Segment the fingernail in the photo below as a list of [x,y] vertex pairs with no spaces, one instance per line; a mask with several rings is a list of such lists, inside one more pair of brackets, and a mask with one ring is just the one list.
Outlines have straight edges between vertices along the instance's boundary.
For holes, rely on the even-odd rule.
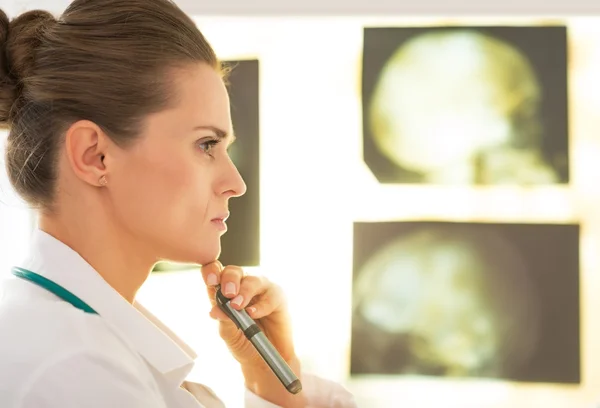
[[233,299],[232,298],[231,303],[239,307],[242,303],[243,301],[243,297],[239,295]]
[[254,314],[256,312],[256,308],[254,307],[250,307],[247,309],[250,314]]
[[224,295],[234,295],[236,291],[235,288],[235,284],[232,282],[226,283]]
[[218,279],[216,275],[217,274],[210,274],[208,275],[207,280],[207,284],[210,286],[216,286],[218,283]]

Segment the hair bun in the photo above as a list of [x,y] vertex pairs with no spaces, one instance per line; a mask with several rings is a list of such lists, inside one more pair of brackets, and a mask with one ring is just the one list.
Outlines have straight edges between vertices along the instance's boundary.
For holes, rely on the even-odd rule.
[[5,50],[8,38],[9,30],[9,19],[2,9],[0,12],[0,123],[5,124],[8,122],[9,113],[16,98],[16,90],[14,81],[9,74],[10,71]]
[[57,22],[54,16],[48,12],[40,10],[33,10],[24,13],[10,21],[4,11],[0,10],[0,123],[9,122],[14,103],[18,99],[21,82],[32,74],[35,67],[35,50],[41,44],[44,29]]
[[24,79],[30,76],[34,66],[35,51],[42,42],[43,31],[57,21],[53,15],[46,11],[38,10],[34,10],[23,13],[12,21],[9,26],[9,33],[6,44],[6,53],[11,73],[19,80]]

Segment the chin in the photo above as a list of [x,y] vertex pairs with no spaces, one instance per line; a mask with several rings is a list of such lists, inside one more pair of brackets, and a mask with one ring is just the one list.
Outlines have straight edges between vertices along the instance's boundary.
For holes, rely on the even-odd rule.
[[168,260],[179,263],[206,265],[218,259],[221,253],[221,245],[220,238],[216,239],[208,239],[205,235],[203,239],[193,238],[189,239],[184,242],[179,241],[177,246],[171,245],[165,256]]
[[215,247],[206,246],[200,249],[201,250],[196,249],[193,259],[195,260],[192,262],[201,265],[205,265],[210,263],[218,259],[221,253],[221,249],[220,244]]

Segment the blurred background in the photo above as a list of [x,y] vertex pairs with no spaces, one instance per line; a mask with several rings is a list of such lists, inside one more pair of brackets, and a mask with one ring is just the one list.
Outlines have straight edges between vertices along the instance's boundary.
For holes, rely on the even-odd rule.
[[[554,3],[534,14],[492,17],[464,8],[461,16],[429,2],[411,16],[353,17],[344,12],[320,16],[265,15],[239,15],[248,9],[211,6],[182,1],[220,56],[234,66],[230,88],[233,120],[239,142],[232,154],[249,186],[249,194],[233,203],[230,229],[223,240],[223,262],[244,265],[248,273],[265,275],[282,286],[289,297],[297,348],[305,370],[344,383],[356,396],[360,407],[454,407],[467,408],[591,407],[600,403],[600,322],[594,310],[600,310],[600,119],[600,17],[548,16],[559,9]],[[242,407],[243,379],[218,335],[216,323],[208,317],[209,306],[198,269],[189,265],[160,264],[141,291],[137,299],[174,329],[199,355],[191,379],[209,384],[230,407]],[[23,258],[35,219],[11,190],[2,167],[0,178],[0,274]],[[38,6],[60,13],[69,1],[1,1],[0,5],[10,16]]]

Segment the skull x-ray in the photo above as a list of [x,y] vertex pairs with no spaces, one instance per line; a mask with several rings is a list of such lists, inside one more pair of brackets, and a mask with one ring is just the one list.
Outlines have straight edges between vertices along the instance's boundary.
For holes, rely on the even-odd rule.
[[579,383],[579,322],[578,227],[574,225],[522,225],[393,222],[389,223],[355,223],[355,270],[353,284],[353,318],[351,360],[351,374],[380,374],[499,378],[525,381],[571,383]]
[[379,181],[386,183],[474,184],[551,184],[568,182],[568,150],[566,64],[566,29],[562,27],[438,27],[434,28],[369,28],[365,30],[363,64],[363,91],[364,157],[366,163]]

